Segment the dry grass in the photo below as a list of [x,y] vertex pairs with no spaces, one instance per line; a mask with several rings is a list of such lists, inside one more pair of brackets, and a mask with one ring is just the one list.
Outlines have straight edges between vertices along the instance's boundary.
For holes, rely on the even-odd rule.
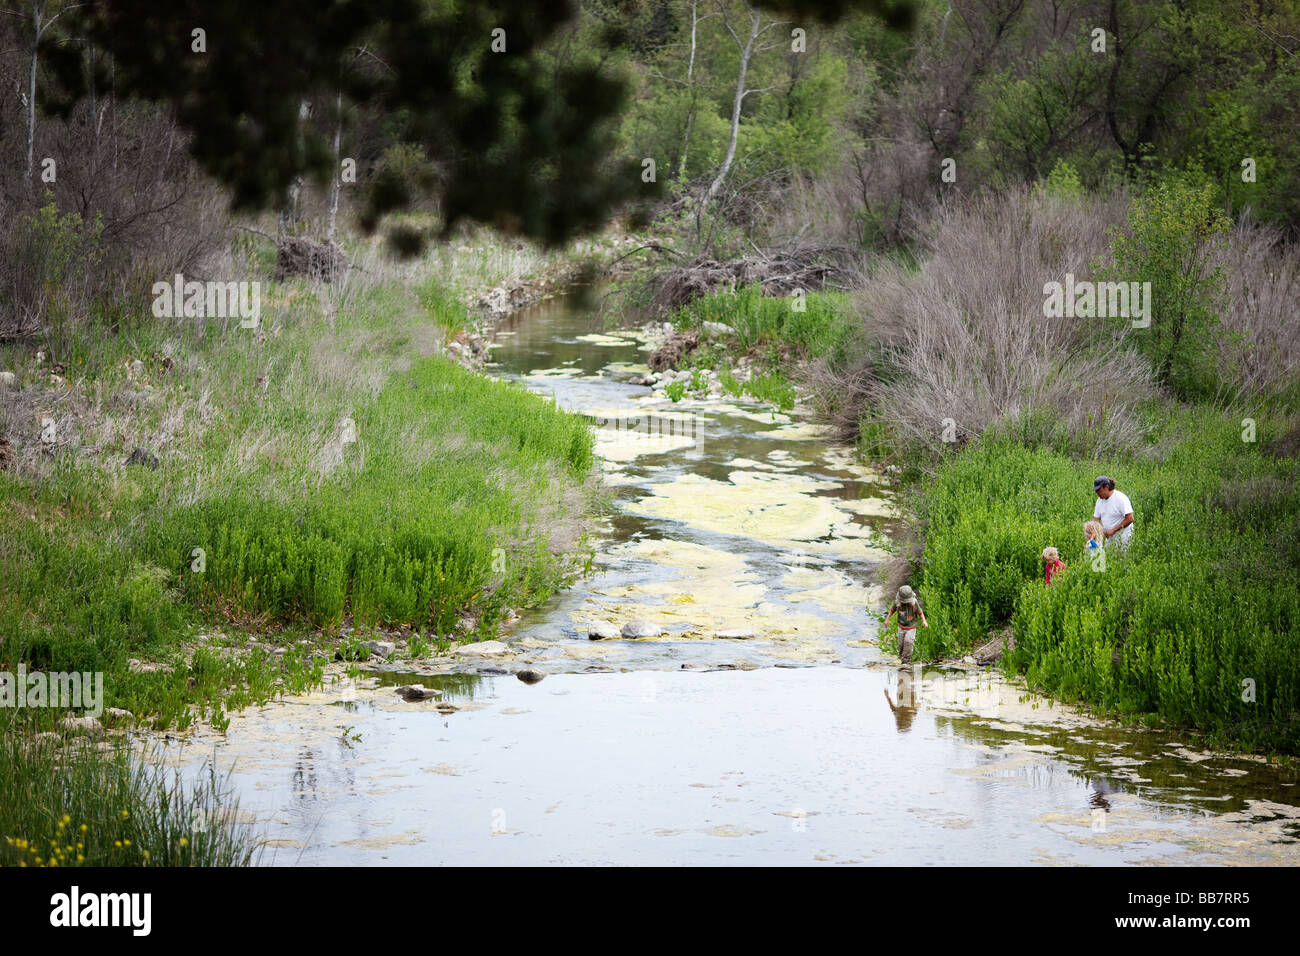
[[1300,377],[1300,251],[1293,245],[1285,245],[1280,230],[1241,223],[1216,252],[1216,263],[1224,266],[1227,273],[1226,297],[1219,316],[1225,334],[1218,335],[1220,373],[1223,379],[1218,399],[1222,404],[1241,405],[1294,388]]
[[[128,474],[125,458],[139,445],[164,459],[184,461],[185,480],[166,483],[159,506],[185,505],[228,492],[258,475],[260,496],[287,501],[320,484],[340,468],[358,469],[364,461],[364,437],[345,455],[338,437],[343,421],[376,398],[393,376],[409,371],[417,360],[443,351],[445,332],[420,303],[417,288],[433,276],[469,308],[491,289],[531,278],[575,257],[608,255],[611,239],[599,236],[567,251],[549,252],[481,230],[467,230],[458,241],[432,247],[423,259],[394,260],[380,238],[348,244],[350,267],[331,284],[299,279],[272,283],[256,252],[263,240],[251,237],[206,259],[204,273],[263,281],[261,326],[255,334],[219,320],[186,320],[148,324],[130,335],[106,336],[56,384],[49,379],[51,359],[37,365],[30,349],[14,347],[0,354],[0,367],[16,371],[18,388],[0,388],[0,435],[6,439],[5,468],[30,478],[51,477],[65,453],[107,478]],[[52,445],[40,441],[41,422],[53,418],[58,438]],[[434,450],[411,448],[416,459],[427,460]],[[143,373],[131,370],[135,359],[145,363]],[[225,454],[206,454],[215,441]]]
[[933,183],[936,162],[932,148],[916,139],[874,141],[862,149],[848,151],[837,167],[813,179],[793,179],[784,195],[776,196],[764,204],[755,231],[769,243],[787,244],[791,238],[815,237],[819,244],[855,251],[868,247],[911,241],[921,232],[936,202]]
[[823,369],[814,379],[839,394],[839,423],[851,432],[860,421],[886,423],[909,443],[940,451],[947,441],[963,442],[999,423],[1026,422],[1046,412],[1068,436],[1094,455],[1132,447],[1142,434],[1136,413],[1139,403],[1157,394],[1147,365],[1122,345],[1128,323],[1044,318],[1044,282],[1062,280],[1068,271],[1083,280],[1108,249],[1106,227],[1123,220],[1122,198],[1078,204],[1020,193],[939,208],[929,232],[927,253],[918,271],[884,260],[856,297],[861,323],[854,361],[845,369]]

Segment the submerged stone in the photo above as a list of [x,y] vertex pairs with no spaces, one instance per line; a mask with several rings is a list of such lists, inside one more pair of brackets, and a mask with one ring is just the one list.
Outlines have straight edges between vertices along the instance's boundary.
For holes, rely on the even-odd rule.
[[405,700],[412,702],[417,702],[436,698],[441,696],[441,692],[437,690],[419,685],[409,685],[396,688],[396,692]]
[[463,645],[456,648],[454,654],[470,654],[491,656],[510,653],[512,648],[498,640],[489,640],[480,642]]

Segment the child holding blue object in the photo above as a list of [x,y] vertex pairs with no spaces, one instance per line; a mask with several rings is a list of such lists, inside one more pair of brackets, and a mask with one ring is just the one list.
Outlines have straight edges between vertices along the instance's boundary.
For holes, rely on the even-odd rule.
[[1094,518],[1085,522],[1083,526],[1086,542],[1086,550],[1089,555],[1102,547],[1104,543],[1104,532],[1100,521]]

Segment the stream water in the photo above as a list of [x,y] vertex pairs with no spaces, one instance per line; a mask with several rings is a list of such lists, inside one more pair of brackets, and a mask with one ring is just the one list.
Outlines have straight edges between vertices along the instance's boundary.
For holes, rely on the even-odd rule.
[[[200,728],[163,746],[182,774],[228,773],[246,822],[267,839],[263,864],[1154,864],[1300,864],[1300,793],[1294,775],[1255,759],[1203,753],[1189,737],[1119,727],[1033,695],[994,673],[973,666],[901,667],[874,646],[882,593],[873,583],[894,518],[888,486],[804,418],[725,398],[670,400],[628,380],[644,372],[649,343],[640,333],[603,333],[595,320],[561,299],[512,317],[498,335],[491,374],[519,380],[592,419],[615,507],[596,530],[593,572],[541,609],[526,613],[496,642],[445,658],[334,682],[323,691],[235,714],[226,735]],[[588,628],[636,621],[663,632],[652,638],[589,640]],[[455,712],[399,699],[393,684],[435,686]],[[531,685],[513,676],[525,665],[547,676]]]

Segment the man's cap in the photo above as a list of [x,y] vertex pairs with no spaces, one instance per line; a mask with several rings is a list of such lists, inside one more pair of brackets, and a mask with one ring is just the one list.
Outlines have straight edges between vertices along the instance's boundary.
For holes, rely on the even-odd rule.
[[1104,486],[1109,486],[1111,482],[1108,476],[1103,475],[1098,477],[1094,480],[1093,487],[1094,492]]

